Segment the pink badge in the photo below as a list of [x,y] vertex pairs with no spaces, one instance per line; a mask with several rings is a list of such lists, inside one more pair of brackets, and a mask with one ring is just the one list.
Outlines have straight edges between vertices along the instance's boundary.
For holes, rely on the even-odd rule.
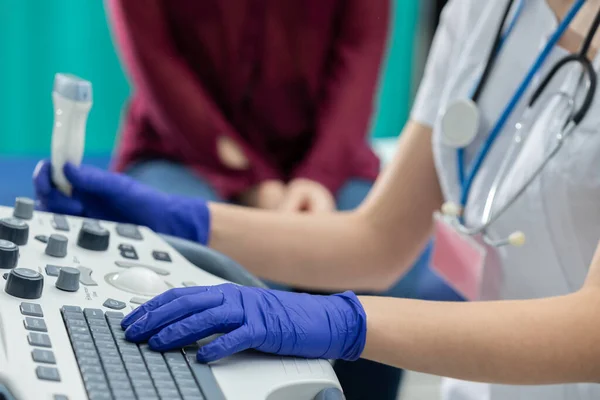
[[486,258],[486,249],[472,237],[463,234],[459,232],[439,214],[435,212],[434,217],[435,228],[434,245],[431,264],[431,268],[436,272],[450,285],[464,297],[472,302],[481,299],[482,283]]

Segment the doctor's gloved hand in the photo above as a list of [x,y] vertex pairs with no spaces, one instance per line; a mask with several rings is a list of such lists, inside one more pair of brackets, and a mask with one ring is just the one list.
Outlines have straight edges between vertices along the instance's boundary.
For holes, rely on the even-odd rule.
[[53,184],[50,161],[44,160],[37,165],[33,179],[39,210],[51,212],[146,226],[159,233],[169,234],[204,244],[208,242],[210,219],[207,203],[201,199],[195,199],[169,195],[142,184],[127,176],[84,165],[78,167],[67,163],[64,167],[64,173],[72,188],[71,198],[65,195]]
[[365,345],[367,324],[365,311],[355,294],[350,292],[326,296],[313,295],[239,286],[231,283],[208,287],[192,287],[172,289],[147,302],[128,315],[122,322],[126,339],[133,342],[148,342],[149,347],[157,351],[166,351],[187,346],[214,334],[224,334],[198,350],[197,359],[201,362],[210,362],[251,348],[265,353],[312,358],[355,360],[359,358]]

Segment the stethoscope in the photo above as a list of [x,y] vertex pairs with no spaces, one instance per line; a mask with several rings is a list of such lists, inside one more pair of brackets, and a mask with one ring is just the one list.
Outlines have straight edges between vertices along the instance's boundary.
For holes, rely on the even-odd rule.
[[563,67],[571,63],[578,63],[582,69],[582,73],[572,86],[576,89],[587,78],[587,91],[581,106],[575,111],[575,93],[559,93],[568,99],[571,112],[557,136],[556,145],[546,156],[534,172],[505,203],[499,210],[492,214],[492,210],[497,193],[510,166],[510,161],[516,150],[522,147],[525,139],[519,123],[511,146],[495,179],[488,194],[481,222],[478,226],[467,228],[461,220],[473,182],[492,146],[536,75],[556,44],[584,4],[586,0],[577,0],[552,35],[502,112],[476,156],[468,175],[464,170],[464,149],[475,140],[479,127],[479,112],[477,102],[487,82],[501,48],[514,27],[524,6],[525,0],[521,0],[511,22],[505,31],[504,28],[514,5],[514,0],[510,0],[507,5],[491,51],[480,79],[476,85],[470,98],[457,100],[450,104],[443,115],[441,123],[443,145],[457,149],[458,179],[462,190],[460,204],[449,202],[442,207],[442,214],[448,218],[461,233],[471,236],[481,234],[484,241],[489,245],[496,247],[507,245],[522,246],[525,242],[525,234],[520,231],[514,232],[506,238],[494,241],[485,234],[486,229],[511,207],[559,150],[566,139],[575,129],[584,118],[591,106],[596,91],[597,77],[594,67],[587,56],[592,41],[600,24],[600,10],[596,16],[579,52],[565,57],[558,61],[544,78],[529,100],[524,116],[530,116],[536,102],[552,80]]

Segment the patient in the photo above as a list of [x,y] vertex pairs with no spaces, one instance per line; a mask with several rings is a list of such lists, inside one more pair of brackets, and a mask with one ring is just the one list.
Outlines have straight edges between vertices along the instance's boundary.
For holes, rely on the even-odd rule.
[[[277,1],[251,0],[222,1],[106,0],[115,39],[133,87],[133,93],[125,112],[114,168],[165,192],[285,212],[325,212],[354,209],[364,200],[379,170],[379,161],[369,146],[368,133],[383,55],[386,49],[391,1],[342,1],[296,0]],[[399,370],[362,360],[355,363],[336,363],[336,370],[349,399],[395,399],[401,375]],[[380,384],[376,389],[368,382],[376,377]]]
[[360,0],[346,2],[307,0],[276,2],[241,0],[233,2],[205,1],[141,1],[107,0],[117,45],[135,90],[127,106],[114,168],[164,191],[263,208],[294,212],[317,212],[354,208],[363,200],[378,172],[380,163],[368,144],[369,127],[382,59],[385,50],[390,12],[389,1],[368,2]]

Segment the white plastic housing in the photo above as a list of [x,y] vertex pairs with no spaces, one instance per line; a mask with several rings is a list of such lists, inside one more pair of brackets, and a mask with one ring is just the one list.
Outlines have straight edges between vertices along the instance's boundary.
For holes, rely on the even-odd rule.
[[71,192],[71,186],[64,175],[63,168],[64,164],[69,162],[77,166],[81,163],[83,156],[85,141],[87,118],[92,105],[92,94],[91,83],[71,75],[57,74],[55,78],[54,89],[52,95],[54,110],[54,120],[52,140],[52,154],[51,158],[52,168],[52,179],[56,186],[64,193],[70,196]]

